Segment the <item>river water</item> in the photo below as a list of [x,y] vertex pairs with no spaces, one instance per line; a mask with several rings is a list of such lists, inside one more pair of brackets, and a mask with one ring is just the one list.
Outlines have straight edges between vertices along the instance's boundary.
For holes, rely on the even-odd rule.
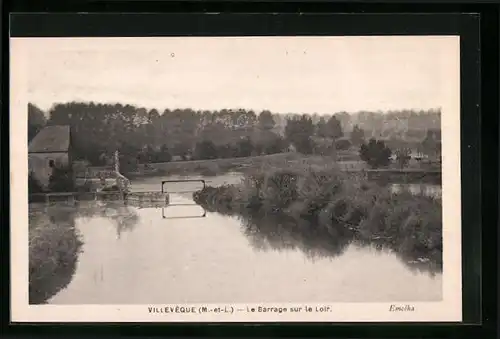
[[[301,245],[298,238],[274,233],[274,227],[249,227],[236,218],[207,212],[193,202],[190,193],[171,193],[171,206],[166,208],[140,208],[94,202],[84,203],[74,210],[74,224],[82,236],[84,244],[73,275],[68,285],[49,299],[48,304],[138,304],[183,303],[345,302],[437,301],[442,298],[442,274],[414,269],[394,254],[365,247],[346,244],[342,249],[327,249],[320,245],[316,251],[314,244]],[[150,178],[132,184],[135,191],[160,190],[160,178]],[[166,184],[169,193],[202,188],[200,183]],[[209,185],[238,182],[239,177],[234,174],[206,179]],[[59,206],[49,207],[57,215]]]

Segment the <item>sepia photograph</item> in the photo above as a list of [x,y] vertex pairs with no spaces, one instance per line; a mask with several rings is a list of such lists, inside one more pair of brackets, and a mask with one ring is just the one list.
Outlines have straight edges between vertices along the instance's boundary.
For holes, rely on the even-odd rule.
[[177,37],[137,38],[11,38],[11,139],[13,163],[12,186],[17,223],[12,225],[13,305],[21,318],[42,321],[316,321],[461,320],[460,132],[460,49],[458,36],[352,36],[348,37]]

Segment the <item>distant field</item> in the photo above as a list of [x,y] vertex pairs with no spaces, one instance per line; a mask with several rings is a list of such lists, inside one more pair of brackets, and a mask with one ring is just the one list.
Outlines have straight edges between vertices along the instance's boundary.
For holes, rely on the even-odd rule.
[[[334,167],[348,171],[354,171],[367,169],[366,163],[360,159],[358,155],[351,151],[341,151],[334,157],[314,155],[305,155],[293,152],[249,157],[205,160],[181,161],[158,163],[152,163],[140,166],[139,170],[131,173],[127,173],[127,176],[134,177],[162,175],[173,175],[194,174],[208,176],[212,176],[222,174],[229,172],[246,172],[250,170],[270,168],[282,168],[298,166],[321,167]],[[410,162],[405,169],[410,170],[422,170],[436,169],[434,167],[419,163]],[[388,167],[392,169],[399,169],[398,164],[394,163]]]
[[318,156],[308,156],[295,153],[281,153],[277,154],[249,157],[221,159],[204,160],[184,161],[157,163],[153,163],[139,166],[142,167],[136,172],[128,173],[128,175],[135,176],[162,175],[170,175],[188,173],[195,173],[203,175],[215,175],[232,171],[244,172],[249,169],[255,168],[259,168],[263,166],[282,167],[292,166],[295,164],[300,164],[317,165],[322,166],[335,164],[335,159],[330,157]]

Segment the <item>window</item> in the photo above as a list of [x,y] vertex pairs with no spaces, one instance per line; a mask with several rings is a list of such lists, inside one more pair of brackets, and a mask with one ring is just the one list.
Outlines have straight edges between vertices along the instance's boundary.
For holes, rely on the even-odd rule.
[[49,162],[49,167],[52,168],[55,166],[54,160],[50,159]]

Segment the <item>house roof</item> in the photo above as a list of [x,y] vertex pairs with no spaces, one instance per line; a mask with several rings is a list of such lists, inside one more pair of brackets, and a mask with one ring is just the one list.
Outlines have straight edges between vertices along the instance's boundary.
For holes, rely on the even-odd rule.
[[56,125],[52,126],[48,126],[42,129],[32,140],[29,144],[28,151],[30,153],[62,152],[66,152],[69,150],[70,142],[70,127],[65,125],[63,126]]

